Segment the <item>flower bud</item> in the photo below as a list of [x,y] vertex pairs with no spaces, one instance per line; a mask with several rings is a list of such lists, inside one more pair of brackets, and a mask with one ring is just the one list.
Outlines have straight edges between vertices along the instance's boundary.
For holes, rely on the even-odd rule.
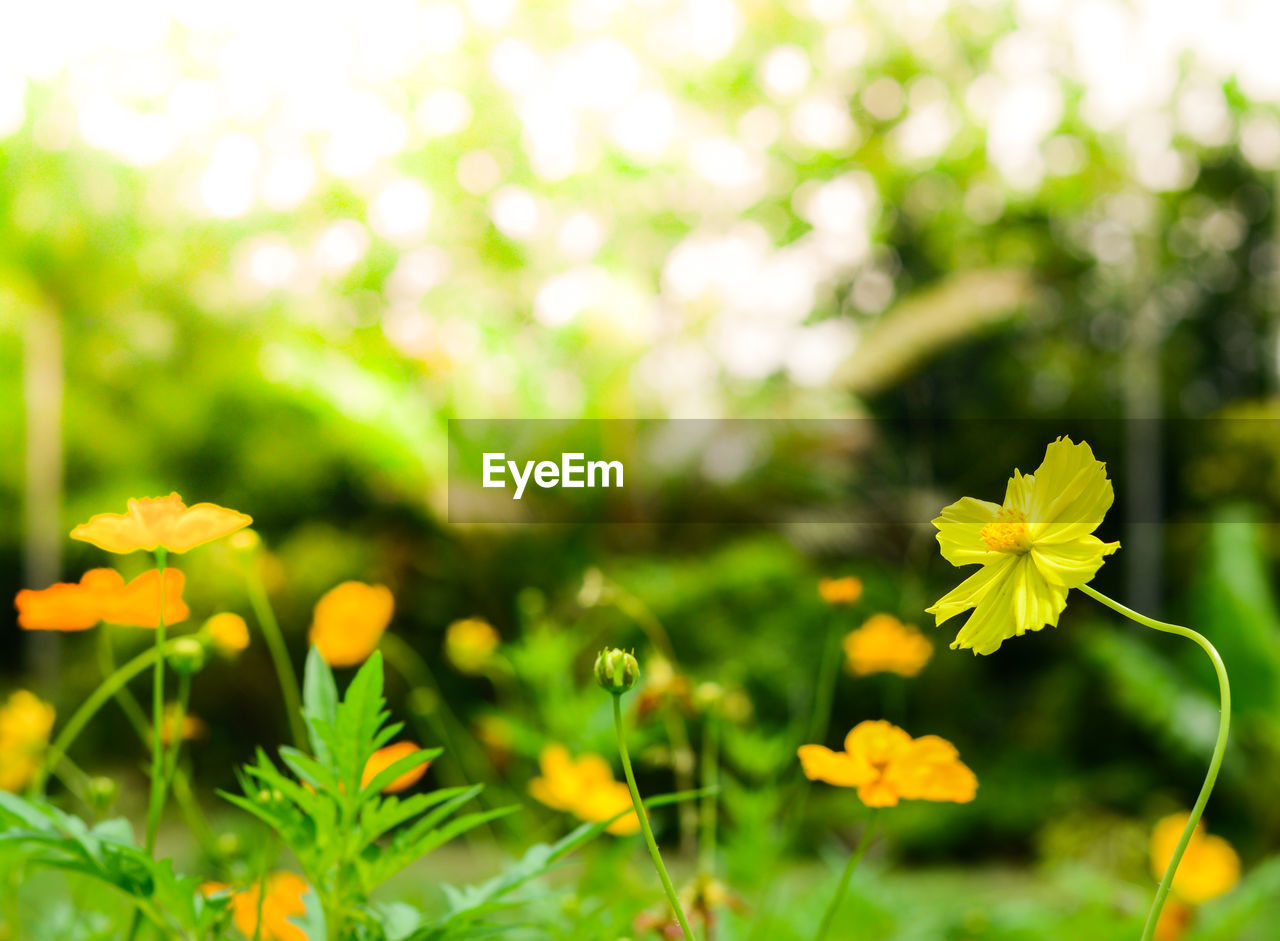
[[168,657],[169,663],[176,672],[191,675],[200,671],[203,667],[205,659],[205,653],[204,646],[195,637],[183,637],[176,640]]
[[110,812],[115,804],[119,791],[117,783],[114,779],[104,776],[93,776],[86,785],[86,800],[94,812],[100,816]]
[[231,535],[228,541],[230,547],[238,552],[249,553],[256,551],[261,544],[261,538],[257,532],[252,529],[246,528]]
[[250,640],[247,624],[241,616],[233,613],[223,612],[213,616],[206,621],[203,630],[218,653],[225,657],[233,657],[247,648]]
[[640,674],[638,663],[634,655],[616,648],[606,648],[600,652],[595,662],[594,671],[597,683],[608,692],[619,695],[628,691],[637,684]]

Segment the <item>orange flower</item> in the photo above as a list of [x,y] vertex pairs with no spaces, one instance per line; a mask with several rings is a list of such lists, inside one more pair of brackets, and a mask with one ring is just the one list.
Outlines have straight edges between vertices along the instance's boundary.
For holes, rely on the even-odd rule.
[[161,734],[162,742],[167,745],[174,741],[175,733],[180,730],[180,737],[182,741],[188,741],[204,737],[208,731],[208,726],[202,719],[188,712],[183,711],[181,725],[178,724],[178,708],[176,703],[170,703],[165,706],[162,716],[161,727]]
[[[306,932],[288,919],[304,916],[306,912],[305,896],[309,886],[302,877],[290,872],[278,872],[270,875],[266,882],[266,893],[259,906],[260,883],[255,883],[245,889],[232,892],[230,904],[234,925],[247,938],[256,938],[260,941],[308,941]],[[200,888],[206,896],[230,890],[230,886],[216,882],[206,882]],[[259,908],[261,912],[261,925],[259,925]]]
[[803,745],[798,752],[805,775],[810,779],[844,787],[857,787],[859,799],[869,807],[895,806],[901,798],[964,803],[974,800],[978,781],[972,771],[960,761],[955,747],[945,739],[931,735],[915,739],[901,729],[883,720],[869,720],[860,723],[846,736],[844,752],[835,752],[821,745]]
[[468,618],[452,622],[446,630],[445,643],[445,654],[456,669],[465,674],[478,674],[484,672],[500,642],[499,633],[486,621],[479,618]]
[[394,599],[389,589],[381,585],[370,585],[357,581],[348,581],[333,588],[322,597],[315,607],[309,639],[329,665],[339,667],[356,665],[368,658],[376,648],[379,640],[389,623],[394,610]]
[[[407,741],[403,741],[376,750],[366,764],[362,778],[362,787],[367,786],[382,771],[399,761],[421,750],[417,744]],[[398,777],[382,789],[382,793],[395,793],[405,790],[418,782],[424,775],[431,762],[427,761]]]
[[1156,941],[1179,941],[1185,935],[1194,915],[1194,909],[1190,906],[1176,897],[1168,897],[1157,922],[1153,936]]
[[861,580],[854,576],[846,576],[839,578],[823,578],[819,580],[818,590],[822,600],[832,605],[853,605],[862,597],[863,587]]
[[[609,764],[599,755],[587,753],[574,762],[566,746],[552,743],[543,749],[539,761],[543,776],[534,778],[529,785],[529,793],[538,801],[554,809],[567,811],[588,822],[601,822],[633,806],[627,784],[615,780]],[[632,834],[639,831],[639,820],[633,811],[609,826],[606,831],[618,835]]]
[[151,551],[163,548],[172,553],[181,553],[240,530],[252,522],[250,516],[210,503],[202,503],[187,507],[176,492],[166,497],[129,499],[127,514],[99,514],[74,528],[70,537],[88,542],[106,551],[123,554],[138,550]]
[[24,689],[11,694],[0,710],[0,790],[16,792],[24,788],[35,773],[45,750],[55,718],[55,712],[52,706]]
[[894,672],[906,677],[914,677],[920,672],[931,657],[933,645],[916,627],[905,624],[891,614],[879,613],[869,618],[862,626],[846,635],[843,641],[849,671],[856,676],[864,676],[880,672]]
[[[1187,846],[1171,885],[1171,892],[1190,905],[1197,905],[1222,895],[1235,886],[1240,876],[1240,860],[1232,846],[1224,838],[1206,833],[1202,825],[1198,824]],[[1176,813],[1163,818],[1156,823],[1150,839],[1150,854],[1151,870],[1157,879],[1162,878],[1185,828],[1189,813]]]
[[[161,573],[155,569],[145,572],[126,584],[120,574],[112,569],[100,568],[87,571],[78,583],[60,583],[39,591],[27,589],[20,591],[15,598],[19,626],[27,630],[79,631],[91,628],[101,621],[122,625],[155,628],[159,625]],[[183,622],[191,614],[182,597],[186,577],[177,569],[167,568],[163,575],[164,596],[163,603],[166,625]]]
[[224,612],[213,616],[206,621],[204,628],[218,652],[228,657],[232,657],[246,649],[250,642],[250,635],[244,618],[236,614]]

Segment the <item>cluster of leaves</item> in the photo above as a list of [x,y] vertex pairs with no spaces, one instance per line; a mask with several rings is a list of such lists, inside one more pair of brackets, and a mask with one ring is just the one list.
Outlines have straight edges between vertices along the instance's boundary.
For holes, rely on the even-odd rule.
[[313,648],[307,663],[304,685],[304,712],[312,755],[290,747],[281,747],[279,756],[293,776],[286,774],[261,750],[241,774],[242,795],[223,793],[226,799],[267,824],[293,853],[320,900],[331,937],[379,937],[383,929],[371,931],[367,914],[370,893],[393,875],[455,837],[516,809],[512,807],[455,814],[478,795],[483,786],[446,788],[401,798],[381,793],[389,784],[439,755],[439,749],[422,749],[393,763],[364,784],[364,770],[372,754],[396,736],[403,726],[386,720],[381,654],[375,653],[359,671],[340,700],[331,669]]
[[157,928],[163,937],[204,937],[223,917],[226,907],[224,898],[206,899],[198,890],[200,880],[176,875],[170,860],[156,860],[136,844],[130,823],[122,817],[91,826],[81,819],[45,803],[37,804],[0,790],[0,845],[15,845],[22,848],[26,862],[89,877],[116,888],[130,898],[144,918]]

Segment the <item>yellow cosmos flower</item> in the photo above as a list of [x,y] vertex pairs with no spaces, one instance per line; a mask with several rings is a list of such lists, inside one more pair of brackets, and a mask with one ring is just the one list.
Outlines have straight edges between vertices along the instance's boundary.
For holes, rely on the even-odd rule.
[[163,548],[172,553],[181,553],[240,530],[252,522],[250,516],[210,503],[202,503],[187,507],[176,492],[166,497],[134,499],[128,501],[126,514],[96,514],[86,523],[76,526],[71,533],[72,538],[88,542],[106,551],[122,554],[139,550],[150,551]]
[[482,673],[488,667],[500,641],[498,633],[487,621],[477,618],[468,618],[451,623],[445,633],[445,652],[452,665],[462,673],[473,674]]
[[867,720],[858,724],[846,735],[844,752],[835,752],[821,745],[803,745],[798,751],[804,772],[809,779],[843,787],[857,788],[858,797],[868,807],[894,807],[903,799],[910,799],[964,803],[972,801],[976,795],[977,779],[971,770],[959,760],[958,751],[951,743],[937,736],[929,735],[914,739],[903,730],[884,720]]
[[[1187,903],[1197,905],[1222,895],[1235,886],[1240,877],[1240,860],[1232,846],[1223,838],[1205,833],[1202,825],[1197,825],[1172,881],[1171,892]],[[1149,849],[1151,869],[1157,880],[1163,877],[1186,825],[1190,814],[1178,813],[1164,817],[1156,823],[1151,836]]]
[[832,605],[853,605],[861,598],[863,587],[861,580],[854,576],[846,576],[838,578],[823,578],[819,580],[818,587],[819,594],[823,601]]
[[856,676],[864,676],[880,672],[892,672],[907,677],[914,677],[921,671],[931,657],[933,645],[915,626],[905,624],[891,614],[879,613],[869,618],[862,626],[846,635],[843,641],[849,671]]
[[23,630],[79,631],[89,629],[101,622],[154,629],[158,626],[161,610],[161,587],[163,583],[163,611],[166,624],[171,625],[185,621],[190,612],[182,597],[186,577],[178,569],[166,568],[162,580],[159,570],[153,569],[143,573],[126,584],[119,573],[109,567],[87,571],[78,583],[58,583],[41,590],[23,589],[15,597],[19,625]]
[[1005,639],[1057,623],[1069,590],[1086,584],[1120,543],[1104,543],[1092,534],[1113,502],[1113,490],[1103,463],[1095,459],[1089,445],[1061,437],[1048,446],[1044,460],[1032,476],[1015,471],[1008,484],[1003,505],[966,497],[946,507],[934,522],[942,556],[956,566],[977,564],[983,567],[929,608],[939,625],[970,608],[974,610],[950,647],[972,649],[977,655],[995,652]]
[[[535,799],[551,808],[569,812],[587,822],[600,822],[633,806],[627,785],[614,779],[611,767],[603,757],[588,752],[575,761],[566,747],[560,744],[550,744],[543,749],[539,760],[542,776],[534,778],[529,785],[529,792]],[[609,826],[607,832],[617,835],[633,834],[640,829],[639,819],[633,810]]]
[[47,745],[55,718],[55,709],[28,691],[20,690],[11,694],[0,708],[0,790],[15,792],[21,791],[35,774]]
[[233,657],[247,648],[250,642],[250,635],[244,618],[234,613],[225,612],[214,615],[205,622],[204,629],[216,650],[226,657]]
[[[362,787],[366,786],[382,771],[399,761],[421,750],[417,744],[409,741],[403,741],[376,750],[366,764],[362,777]],[[421,764],[395,779],[382,789],[382,793],[395,793],[405,790],[418,782],[425,774],[430,761]]]
[[324,595],[315,607],[309,638],[328,664],[337,667],[353,666],[366,660],[376,648],[392,617],[394,610],[394,599],[388,587],[349,580],[337,586]]
[[[232,892],[230,905],[233,923],[246,938],[255,938],[261,941],[309,941],[306,932],[289,919],[304,916],[306,912],[305,897],[309,885],[301,876],[288,872],[276,872],[267,877],[265,895],[260,898],[260,884],[256,882],[244,889]],[[200,887],[205,896],[231,890],[225,883],[207,882]]]

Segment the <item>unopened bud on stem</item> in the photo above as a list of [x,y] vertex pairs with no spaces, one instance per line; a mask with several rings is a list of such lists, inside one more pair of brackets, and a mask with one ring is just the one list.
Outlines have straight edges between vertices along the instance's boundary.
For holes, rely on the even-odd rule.
[[605,690],[615,695],[620,695],[630,690],[637,684],[640,674],[638,663],[634,655],[616,648],[606,648],[600,652],[595,662],[594,671],[597,683]]

